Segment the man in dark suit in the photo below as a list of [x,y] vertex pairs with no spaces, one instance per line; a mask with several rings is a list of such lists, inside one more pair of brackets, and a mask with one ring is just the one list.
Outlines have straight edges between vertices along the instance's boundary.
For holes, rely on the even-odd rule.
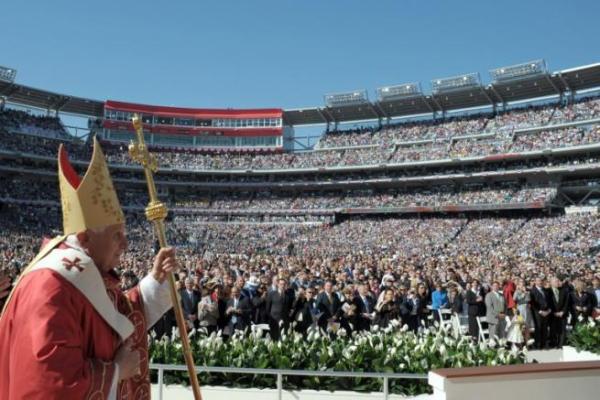
[[[271,336],[274,340],[278,340],[280,336],[280,328],[287,330],[293,314],[293,308],[295,297],[293,290],[289,289],[287,279],[280,277],[277,282],[277,289],[268,293],[266,301],[266,312],[269,320],[270,332]],[[280,327],[280,321],[282,321],[282,326]]]
[[294,306],[295,311],[294,312],[296,323],[296,331],[301,333],[304,335],[313,324],[318,311],[315,304],[315,298],[316,290],[312,286],[305,289],[300,288],[299,293]]
[[559,348],[563,346],[565,341],[567,320],[570,308],[570,296],[567,288],[558,278],[554,277],[551,281],[551,284],[549,300],[549,305],[552,312],[550,320],[550,346]]
[[176,323],[176,319],[174,311],[174,308],[172,308],[164,314],[154,325],[151,329],[155,334],[155,339],[160,340],[164,336],[171,337],[172,332],[173,328],[177,326]]
[[371,325],[372,318],[373,318],[372,314],[374,311],[375,305],[375,301],[370,294],[368,288],[365,284],[358,285],[358,293],[353,300],[354,305],[356,306],[357,318],[357,323],[356,330],[369,330]]
[[327,280],[324,285],[324,290],[318,296],[316,302],[317,307],[321,315],[318,322],[319,327],[326,331],[328,322],[333,322],[338,319],[341,303],[337,295],[333,291],[333,281]]
[[470,288],[466,293],[466,299],[468,306],[467,312],[468,316],[469,334],[473,339],[478,340],[479,336],[479,330],[476,317],[485,315],[485,295],[477,280],[473,280]]
[[194,289],[194,283],[192,277],[187,277],[185,280],[185,287],[179,291],[181,300],[181,304],[184,316],[189,326],[198,329],[198,320],[197,316],[198,312],[198,304],[201,299],[201,293]]
[[227,302],[226,310],[227,322],[224,333],[229,336],[237,330],[245,330],[250,324],[252,308],[249,299],[241,297],[241,290],[236,286],[234,286],[231,291],[231,297]]
[[[401,314],[403,314],[403,318],[411,331],[417,333],[420,325],[420,321],[427,315],[427,299],[422,293],[420,296],[414,288],[409,288],[407,295],[400,306]],[[423,293],[424,289],[421,290]]]
[[543,349],[547,347],[548,331],[550,315],[552,311],[550,307],[550,295],[544,287],[542,278],[539,277],[535,279],[535,283],[530,292],[532,317],[534,322],[535,331],[534,333],[535,347],[538,349]]
[[447,307],[451,310],[453,314],[460,315],[463,310],[463,299],[462,295],[458,292],[458,288],[455,286],[451,286],[448,293],[448,302]]

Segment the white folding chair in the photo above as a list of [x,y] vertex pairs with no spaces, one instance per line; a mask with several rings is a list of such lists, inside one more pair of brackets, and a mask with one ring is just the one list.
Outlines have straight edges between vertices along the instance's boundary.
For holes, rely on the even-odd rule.
[[252,333],[256,333],[258,331],[262,331],[260,332],[266,331],[270,331],[270,328],[268,324],[252,324],[251,327],[251,331]]
[[488,339],[489,337],[489,329],[483,329],[482,323],[487,323],[486,317],[481,317],[477,316],[476,319],[478,325],[479,331],[479,336],[480,340],[484,341]]
[[437,311],[441,328],[447,329],[452,323],[451,319],[453,314],[451,310],[447,309],[438,309]]
[[468,334],[468,325],[465,325],[461,324],[461,320],[459,316],[455,314],[453,314],[451,318],[451,321],[453,330],[455,337],[457,337],[464,336]]

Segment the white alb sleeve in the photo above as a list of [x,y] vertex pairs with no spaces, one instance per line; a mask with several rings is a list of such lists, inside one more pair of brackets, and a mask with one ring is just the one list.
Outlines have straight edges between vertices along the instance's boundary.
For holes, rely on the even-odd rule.
[[146,322],[148,328],[152,327],[162,316],[166,312],[172,307],[172,304],[169,291],[169,284],[167,280],[161,284],[150,274],[140,281],[139,287],[144,307],[144,311]]

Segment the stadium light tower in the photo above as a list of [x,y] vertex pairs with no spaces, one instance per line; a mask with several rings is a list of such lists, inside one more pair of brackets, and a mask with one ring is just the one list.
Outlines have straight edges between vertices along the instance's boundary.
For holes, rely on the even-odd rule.
[[539,76],[547,74],[547,67],[544,60],[542,59],[519,64],[493,69],[489,71],[491,78],[493,84],[523,79]]
[[342,93],[332,94],[326,94],[324,97],[325,103],[327,107],[342,107],[346,106],[359,105],[368,103],[368,95],[366,90],[354,90],[356,91]]
[[378,101],[382,102],[396,100],[413,97],[417,97],[422,95],[422,91],[419,83],[407,83],[407,84],[388,86],[377,88]]
[[479,74],[477,73],[471,73],[452,77],[435,79],[431,81],[432,90],[433,94],[437,94],[442,93],[469,88],[473,88],[481,86]]
[[13,68],[3,67],[5,66],[0,66],[0,80],[11,83],[13,83],[16,77],[17,70]]

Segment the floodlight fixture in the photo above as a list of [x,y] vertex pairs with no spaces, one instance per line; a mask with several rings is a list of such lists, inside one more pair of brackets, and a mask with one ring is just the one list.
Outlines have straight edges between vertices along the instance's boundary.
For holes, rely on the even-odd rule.
[[0,66],[0,80],[3,81],[13,83],[16,77],[17,70],[13,68],[3,67],[5,66]]
[[378,101],[387,101],[396,100],[404,98],[408,98],[422,95],[421,87],[419,83],[407,83],[407,84],[388,86],[377,88]]
[[492,83],[500,83],[528,78],[547,74],[547,67],[544,59],[536,60],[525,63],[493,69],[489,71],[491,77]]
[[479,74],[477,73],[470,73],[466,74],[452,77],[435,79],[431,81],[432,90],[433,94],[443,93],[468,88],[481,86]]
[[366,90],[354,90],[356,91],[342,93],[332,94],[327,94],[324,96],[325,100],[326,107],[339,107],[355,105],[359,105],[363,104],[368,103],[368,95]]

